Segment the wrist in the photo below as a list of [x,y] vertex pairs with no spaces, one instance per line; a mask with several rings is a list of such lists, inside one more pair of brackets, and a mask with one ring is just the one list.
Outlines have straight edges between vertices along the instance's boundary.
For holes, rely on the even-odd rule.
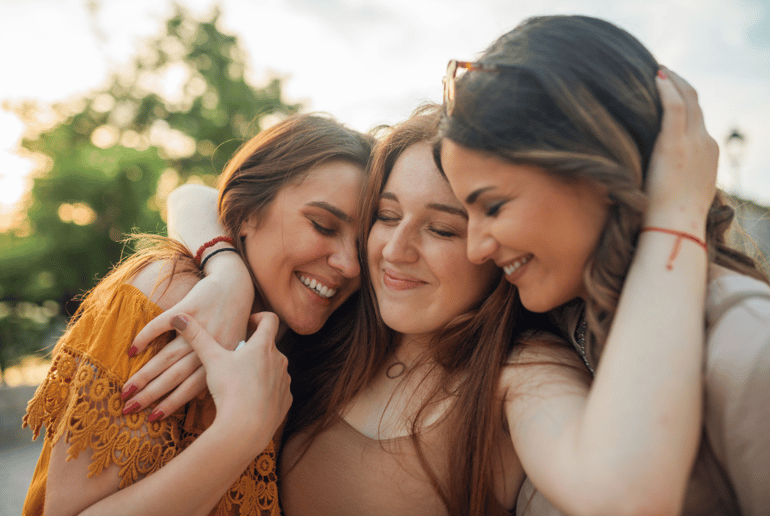
[[241,452],[245,455],[255,456],[267,447],[272,437],[272,432],[266,428],[261,417],[252,410],[245,410],[235,407],[217,406],[215,419],[209,430],[213,431],[226,442],[232,443],[240,448]]
[[709,209],[703,210],[691,205],[683,204],[676,206],[650,206],[643,220],[642,227],[658,227],[681,232],[687,233],[701,240],[705,240],[707,215]]

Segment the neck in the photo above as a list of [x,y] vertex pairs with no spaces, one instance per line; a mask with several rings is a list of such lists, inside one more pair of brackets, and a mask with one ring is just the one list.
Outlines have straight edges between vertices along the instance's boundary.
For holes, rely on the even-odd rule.
[[429,350],[432,335],[416,335],[398,334],[396,341],[395,355],[398,361],[402,362],[409,368],[423,356]]

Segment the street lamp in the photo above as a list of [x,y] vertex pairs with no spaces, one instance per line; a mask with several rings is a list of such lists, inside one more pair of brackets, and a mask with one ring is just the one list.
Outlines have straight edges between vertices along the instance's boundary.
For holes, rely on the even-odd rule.
[[725,140],[725,147],[732,171],[734,182],[734,190],[736,194],[740,194],[740,167],[745,149],[746,137],[737,127],[733,128]]

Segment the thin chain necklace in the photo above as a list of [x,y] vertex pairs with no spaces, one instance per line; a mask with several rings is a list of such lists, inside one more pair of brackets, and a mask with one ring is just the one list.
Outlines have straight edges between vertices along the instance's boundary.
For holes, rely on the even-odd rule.
[[584,311],[581,315],[579,323],[575,331],[575,338],[579,347],[579,353],[584,363],[592,375],[596,375],[587,358],[585,346],[586,342],[587,322]]
[[393,379],[400,377],[405,371],[406,367],[404,363],[399,360],[388,367],[385,373],[388,378]]

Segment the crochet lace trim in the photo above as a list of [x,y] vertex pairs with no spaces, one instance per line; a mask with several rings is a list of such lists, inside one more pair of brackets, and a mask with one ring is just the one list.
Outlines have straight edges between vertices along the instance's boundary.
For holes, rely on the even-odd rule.
[[[88,478],[99,474],[112,463],[119,466],[120,490],[157,471],[191,443],[203,430],[183,430],[183,411],[178,412],[164,419],[152,422],[148,421],[149,409],[132,414],[123,414],[124,401],[120,397],[123,382],[95,359],[79,351],[65,346],[60,348],[47,376],[28,405],[22,424],[33,431],[33,439],[37,439],[44,424],[46,428],[45,437],[52,447],[62,436],[69,445],[67,460],[74,459],[88,447],[92,450],[92,461],[88,469]],[[275,470],[275,451],[272,443],[258,456],[219,502],[211,514],[218,515],[241,514],[280,515]]]

